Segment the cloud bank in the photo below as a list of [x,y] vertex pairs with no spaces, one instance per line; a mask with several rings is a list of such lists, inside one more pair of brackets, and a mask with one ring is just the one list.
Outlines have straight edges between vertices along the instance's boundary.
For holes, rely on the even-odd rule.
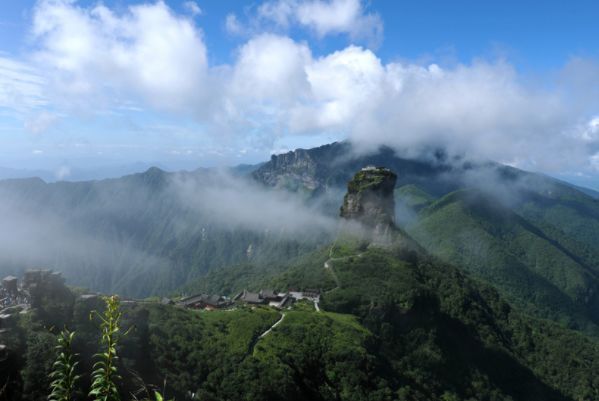
[[[212,138],[271,150],[276,138],[327,133],[348,138],[365,152],[386,144],[406,154],[418,154],[430,148],[443,148],[452,153],[483,159],[491,159],[521,167],[544,171],[582,170],[593,171],[599,167],[598,105],[599,66],[593,61],[574,59],[557,75],[535,80],[521,74],[505,60],[481,60],[447,66],[382,60],[372,49],[351,45],[329,54],[315,55],[308,42],[293,40],[283,30],[291,26],[304,27],[319,37],[334,34],[346,35],[353,43],[366,32],[383,32],[379,15],[369,12],[359,0],[311,1],[278,0],[262,3],[252,13],[248,24],[231,14],[225,25],[233,30],[245,31],[250,37],[238,47],[230,64],[211,65],[203,32],[188,15],[178,15],[163,2],[132,6],[120,13],[100,4],[87,9],[70,0],[40,0],[35,9],[32,30],[37,48],[33,59],[47,70],[45,78],[51,82],[43,86],[52,102],[66,108],[85,108],[88,112],[99,104],[117,108],[119,102],[134,101],[150,109],[192,116]],[[282,29],[276,30],[264,28],[266,23]]]
[[268,232],[289,238],[308,237],[321,237],[332,234],[337,229],[337,219],[327,215],[316,205],[308,206],[294,193],[269,189],[263,187],[248,179],[236,177],[224,171],[218,171],[215,176],[198,178],[193,176],[175,176],[171,182],[169,191],[176,194],[182,208],[192,210],[208,221],[229,229],[242,229],[254,232]]
[[106,102],[110,98],[124,101],[129,95],[137,96],[152,107],[174,111],[185,110],[198,100],[204,86],[207,64],[206,48],[200,30],[196,28],[192,21],[183,16],[176,16],[164,2],[131,6],[125,14],[118,14],[100,3],[90,9],[79,7],[74,1],[46,0],[38,2],[34,12],[32,32],[39,47],[34,59],[41,65],[51,68],[53,92],[70,105],[86,100],[82,106],[91,108],[96,101]]

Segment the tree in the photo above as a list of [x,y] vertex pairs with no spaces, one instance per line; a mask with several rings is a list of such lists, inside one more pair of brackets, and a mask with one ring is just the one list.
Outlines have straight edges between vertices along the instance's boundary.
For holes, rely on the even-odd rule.
[[55,336],[45,330],[38,332],[31,332],[27,338],[27,346],[25,354],[26,367],[23,371],[23,399],[35,401],[47,400],[47,391],[51,380],[49,375],[52,370],[52,364],[55,358],[53,348],[56,343]]

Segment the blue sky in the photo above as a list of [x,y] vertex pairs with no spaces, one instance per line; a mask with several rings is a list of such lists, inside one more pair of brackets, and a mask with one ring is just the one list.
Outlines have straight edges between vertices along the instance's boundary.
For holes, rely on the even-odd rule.
[[188,1],[184,2],[25,0],[0,3],[0,167],[51,171],[57,178],[77,179],[76,171],[124,171],[155,163],[169,169],[257,162],[268,158],[271,153],[299,147],[310,147],[340,139],[350,139],[365,151],[385,143],[411,156],[433,145],[472,157],[496,160],[596,187],[599,164],[599,23],[599,3],[590,1],[500,1],[364,1],[356,0]]
[[[495,56],[497,52],[507,53],[520,68],[532,70],[537,69],[560,68],[571,56],[586,56],[595,57],[599,55],[599,26],[596,22],[596,17],[599,13],[599,3],[591,0],[578,0],[570,2],[557,0],[537,1],[519,1],[515,0],[493,1],[459,0],[450,2],[435,0],[409,1],[387,1],[375,0],[369,2],[369,9],[377,12],[382,16],[384,24],[384,39],[377,53],[384,59],[435,57],[448,53],[462,61],[483,56]],[[230,1],[209,0],[197,2],[204,13],[195,20],[206,34],[206,40],[217,62],[230,61],[232,52],[240,42],[239,38],[227,35],[224,24],[227,13],[243,14],[261,4],[256,1]],[[29,50],[27,35],[30,29],[32,9],[37,2],[32,0],[7,0],[1,4],[0,31],[0,50],[12,54],[18,54]],[[313,42],[315,52],[324,53],[348,44],[347,39],[339,36]],[[109,1],[101,2],[124,12],[128,5],[143,3],[139,1]],[[175,12],[186,13],[181,1],[167,1]],[[91,7],[98,1],[78,1],[79,5]],[[300,31],[293,34],[306,39],[315,39]]]

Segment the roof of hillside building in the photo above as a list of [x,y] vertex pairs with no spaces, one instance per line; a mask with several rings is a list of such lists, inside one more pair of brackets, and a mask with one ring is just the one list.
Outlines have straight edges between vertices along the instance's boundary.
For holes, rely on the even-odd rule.
[[18,280],[18,278],[14,276],[9,275],[1,280],[6,282]]
[[275,299],[280,297],[278,295],[274,290],[268,289],[264,290],[261,290],[260,294],[262,298],[267,299]]
[[196,304],[201,303],[212,306],[219,306],[225,303],[225,299],[221,295],[217,295],[198,294],[183,299],[178,303],[181,305],[188,306]]
[[179,302],[185,305],[188,305],[203,301],[209,296],[205,294],[197,294],[183,299]]
[[249,291],[244,290],[244,291],[239,299],[244,302],[251,303],[260,304],[265,302],[265,300],[257,293],[247,292]]
[[222,296],[216,295],[212,295],[208,297],[203,301],[208,305],[215,306],[221,305],[224,300]]

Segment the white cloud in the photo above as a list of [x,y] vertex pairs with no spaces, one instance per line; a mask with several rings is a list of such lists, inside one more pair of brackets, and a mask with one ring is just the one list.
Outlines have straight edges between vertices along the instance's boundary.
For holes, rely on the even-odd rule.
[[[8,71],[18,71],[16,77],[0,78],[19,86],[21,81],[35,83],[22,89],[33,106],[46,101],[42,94],[49,92],[54,106],[70,102],[88,109],[116,107],[128,104],[190,114],[225,148],[272,149],[278,139],[285,136],[315,134],[348,137],[365,151],[385,143],[407,153],[442,147],[453,153],[493,159],[515,165],[549,171],[577,165],[592,166],[591,156],[599,153],[596,116],[599,109],[596,91],[599,75],[596,64],[576,59],[566,66],[557,84],[535,87],[504,61],[478,61],[450,66],[427,65],[405,62],[383,62],[374,51],[354,45],[317,58],[313,55],[308,43],[296,41],[282,34],[264,33],[254,35],[236,50],[233,63],[210,67],[201,31],[189,17],[177,15],[163,2],[134,6],[119,14],[102,5],[86,9],[70,1],[44,0],[35,9],[33,30],[38,50],[35,60],[46,68],[51,87],[27,65],[11,66]],[[359,1],[278,1],[264,2],[256,11],[260,19],[284,28],[296,23],[308,27],[318,35],[337,33],[357,34],[354,30],[379,16],[367,13]],[[231,13],[227,18],[228,31],[239,33],[246,30]],[[0,105],[9,98],[0,85]],[[7,62],[0,58],[0,72]]]
[[56,179],[60,181],[64,180],[70,176],[71,176],[71,169],[69,166],[63,165],[64,166],[60,166],[55,172],[55,175]]
[[23,62],[19,61],[0,55],[0,108],[7,108],[21,112],[25,112],[46,105],[47,101],[44,92],[44,86],[45,82],[40,72]]
[[257,18],[272,22],[278,26],[284,28],[288,28],[292,22],[293,17],[297,10],[298,2],[294,0],[279,0],[275,1],[268,1],[261,4],[257,10]]
[[245,32],[245,28],[244,27],[240,22],[235,14],[229,14],[226,16],[225,23],[225,28],[227,32],[233,35],[240,35],[244,33]]
[[184,9],[186,10],[194,16],[199,16],[203,14],[203,11],[195,1],[185,1],[183,4]]
[[171,192],[177,195],[183,207],[198,212],[203,216],[208,216],[209,221],[217,223],[223,227],[229,227],[247,229],[258,232],[267,231],[289,235],[295,238],[299,235],[309,234],[318,236],[324,233],[329,234],[333,232],[337,225],[336,220],[327,216],[319,209],[317,205],[307,206],[294,196],[286,191],[267,190],[248,180],[236,177],[224,172],[219,172],[216,176],[202,180],[181,176],[173,179]]
[[233,72],[230,87],[233,96],[243,98],[250,98],[252,102],[258,101],[267,102],[271,104],[276,102],[292,104],[307,91],[305,66],[310,63],[311,57],[310,49],[304,44],[298,44],[286,37],[271,35],[262,35],[251,40],[241,47]]
[[372,47],[377,47],[382,40],[383,32],[383,21],[377,13],[368,13],[361,0],[271,0],[263,3],[258,6],[254,14],[250,15],[246,25],[240,22],[236,15],[230,13],[226,19],[226,26],[228,31],[233,34],[262,33],[269,30],[276,31],[287,30],[293,25],[305,28],[313,32],[320,38],[330,35],[345,34],[354,42],[363,42]]
[[261,131],[273,130],[273,138],[282,133],[300,134],[330,132],[342,132],[364,151],[386,144],[404,152],[415,154],[427,149],[444,148],[452,154],[464,154],[470,157],[488,158],[529,168],[552,171],[585,163],[599,145],[599,138],[581,140],[580,122],[589,121],[583,109],[572,108],[562,90],[539,88],[526,84],[507,62],[477,62],[445,68],[432,64],[427,66],[405,63],[383,63],[372,51],[355,46],[315,59],[306,45],[276,35],[261,35],[242,47],[237,62],[232,66],[233,76],[241,73],[242,79],[233,79],[225,92],[235,94],[229,101],[237,107],[227,120],[233,123],[238,117],[256,120]]
[[43,0],[35,7],[33,31],[41,49],[36,55],[37,60],[48,68],[53,69],[54,85],[66,98],[82,96],[89,98],[100,93],[109,93],[108,100],[122,96],[138,96],[159,109],[174,110],[189,108],[192,101],[197,100],[198,88],[202,88],[207,63],[206,51],[201,32],[189,19],[177,16],[161,1],[154,4],[131,6],[124,14],[117,14],[102,4],[89,9],[79,7],[67,0]]
[[581,129],[581,138],[586,141],[591,142],[599,140],[599,117],[594,117],[588,122],[586,126]]
[[315,0],[298,3],[296,13],[296,17],[299,23],[314,30],[319,36],[323,37],[329,34],[347,33],[353,40],[366,39],[373,45],[379,42],[382,38],[383,24],[379,14],[366,13],[360,0],[333,0],[329,1]]
[[59,118],[56,114],[50,113],[46,111],[42,111],[35,114],[29,118],[25,120],[24,125],[25,129],[30,132],[34,134],[40,134],[46,131],[57,122]]

